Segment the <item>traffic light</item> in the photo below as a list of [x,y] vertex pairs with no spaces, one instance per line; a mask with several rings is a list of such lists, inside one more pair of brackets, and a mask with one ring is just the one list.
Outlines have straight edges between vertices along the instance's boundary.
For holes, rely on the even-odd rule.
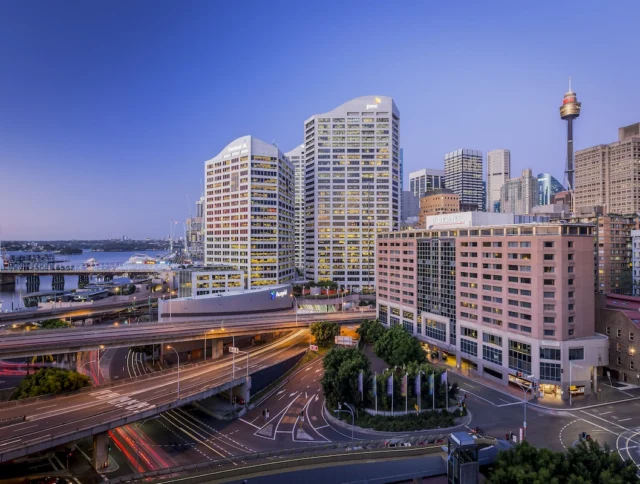
[[111,442],[109,442],[108,445],[108,451],[111,451],[112,447],[111,446]]

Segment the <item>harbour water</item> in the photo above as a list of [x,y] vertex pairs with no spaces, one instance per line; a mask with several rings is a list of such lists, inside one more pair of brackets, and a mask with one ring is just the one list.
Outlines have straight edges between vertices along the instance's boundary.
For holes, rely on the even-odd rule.
[[[59,265],[73,265],[77,266],[92,258],[96,260],[98,264],[113,265],[119,265],[124,263],[132,256],[136,253],[143,253],[155,257],[165,254],[166,252],[155,251],[133,252],[96,252],[86,251],[82,254],[68,255],[56,255],[56,260],[66,261]],[[15,285],[7,286],[0,286],[0,311],[9,310],[24,307],[22,298],[27,292],[26,277],[18,277]],[[39,291],[45,291],[52,290],[52,276],[41,276]],[[65,290],[71,290],[78,288],[78,276],[65,276]],[[26,256],[38,254],[31,252],[6,252],[7,256],[15,255],[16,256],[22,255]]]

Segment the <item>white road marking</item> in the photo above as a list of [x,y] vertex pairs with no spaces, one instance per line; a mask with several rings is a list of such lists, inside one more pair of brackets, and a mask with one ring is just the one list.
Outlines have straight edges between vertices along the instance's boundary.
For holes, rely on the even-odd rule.
[[611,413],[614,411],[607,411],[609,412],[603,412],[599,414],[601,415],[606,415]]
[[[463,390],[467,393],[473,395],[473,396],[482,400],[486,402],[495,406],[497,405],[493,402],[471,392],[467,390]],[[460,385],[460,387],[463,387],[463,385]],[[517,403],[522,403],[520,402],[519,402]]]
[[291,397],[295,396],[298,392],[293,392],[295,393],[292,393],[288,396]]
[[23,439],[19,438],[14,440],[13,440],[0,444],[0,446],[3,446],[12,444],[18,442],[22,440]]
[[[497,398],[500,400],[508,404],[515,403],[513,402],[511,402],[503,399],[501,398]],[[514,402],[516,403],[520,403],[521,402]]]
[[39,426],[36,424],[37,425],[26,426],[28,427],[23,427],[13,430],[13,432],[16,432],[24,430],[35,427]]
[[43,406],[38,408],[41,409],[52,408],[57,406],[57,404],[52,404],[54,405]]
[[[258,429],[262,428],[256,425],[251,422],[245,420],[241,418],[239,418],[239,420],[257,429]],[[255,422],[255,419],[254,420]]]
[[620,422],[631,420],[633,418],[624,418],[626,419],[621,419],[617,421]]

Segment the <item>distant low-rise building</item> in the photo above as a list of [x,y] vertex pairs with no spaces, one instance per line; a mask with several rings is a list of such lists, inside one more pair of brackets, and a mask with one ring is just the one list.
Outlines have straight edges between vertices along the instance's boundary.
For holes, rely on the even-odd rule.
[[538,187],[537,180],[532,174],[531,169],[524,169],[521,177],[508,180],[501,186],[500,209],[502,213],[528,214],[532,213],[532,208],[538,204]]
[[177,283],[173,285],[178,287],[178,297],[198,297],[211,295],[229,291],[237,291],[245,288],[245,275],[243,271],[227,265],[218,265],[220,266],[182,268],[176,271]]
[[419,203],[419,199],[410,191],[402,191],[401,215],[401,221],[406,222],[413,218],[418,217],[420,209]]
[[419,223],[421,227],[425,227],[426,217],[429,216],[460,212],[460,197],[452,191],[448,189],[441,189],[432,191],[420,199],[420,206]]

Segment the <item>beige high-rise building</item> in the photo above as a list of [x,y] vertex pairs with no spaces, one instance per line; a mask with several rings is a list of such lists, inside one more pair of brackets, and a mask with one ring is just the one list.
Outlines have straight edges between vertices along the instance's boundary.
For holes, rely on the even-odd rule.
[[578,213],[593,212],[595,207],[602,207],[603,213],[628,214],[640,211],[640,122],[619,129],[619,141],[606,145],[599,145],[576,152],[575,159],[575,176],[574,209]]
[[533,176],[531,169],[524,169],[521,177],[507,180],[501,188],[500,206],[503,213],[511,213],[523,215],[532,214],[532,208],[537,205],[538,199],[538,187],[537,178]]
[[491,212],[502,211],[499,206],[501,194],[501,189],[505,182],[510,179],[510,151],[506,149],[498,149],[487,152],[487,159],[486,194],[486,211]]

